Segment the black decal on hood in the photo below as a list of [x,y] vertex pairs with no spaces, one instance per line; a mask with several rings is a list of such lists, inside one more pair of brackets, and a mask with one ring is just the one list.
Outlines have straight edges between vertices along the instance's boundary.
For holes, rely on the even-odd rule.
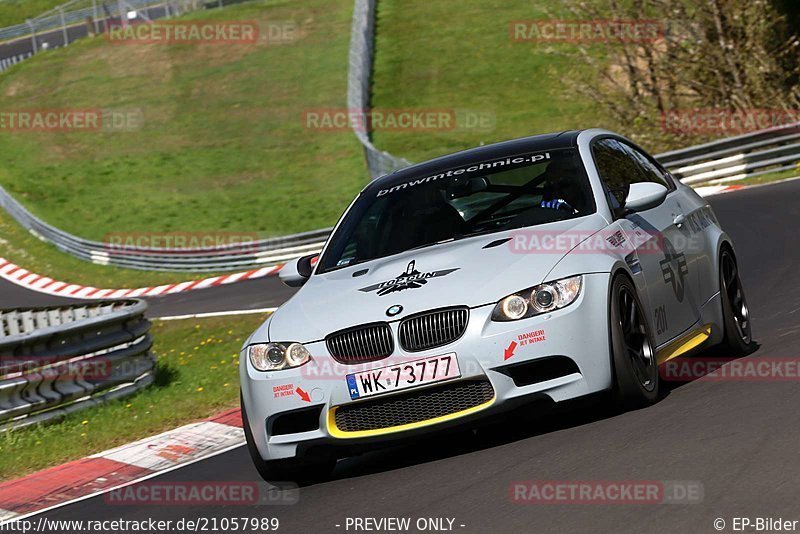
[[426,272],[421,272],[416,269],[414,260],[408,264],[406,271],[395,278],[359,289],[360,291],[365,292],[377,291],[377,294],[380,296],[408,289],[419,288],[426,284],[429,279],[439,277],[445,276],[459,269],[458,268]]

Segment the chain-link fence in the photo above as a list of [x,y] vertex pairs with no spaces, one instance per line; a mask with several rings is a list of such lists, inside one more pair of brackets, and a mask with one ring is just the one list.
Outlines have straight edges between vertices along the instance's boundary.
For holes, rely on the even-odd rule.
[[[350,116],[359,118],[353,120],[354,125],[369,125],[368,115],[370,108],[370,88],[374,54],[375,30],[376,0],[355,0],[354,7],[349,55],[348,90],[347,100]],[[375,147],[371,141],[369,129],[356,126],[352,129],[364,148],[367,165],[372,179],[409,165],[409,161],[392,155]]]
[[0,57],[0,73],[13,65],[45,50],[66,46],[78,39],[104,33],[110,26],[122,23],[147,21],[178,16],[184,13],[200,9],[217,8],[244,1],[245,0],[71,0],[20,24],[0,28],[0,46],[4,55]]

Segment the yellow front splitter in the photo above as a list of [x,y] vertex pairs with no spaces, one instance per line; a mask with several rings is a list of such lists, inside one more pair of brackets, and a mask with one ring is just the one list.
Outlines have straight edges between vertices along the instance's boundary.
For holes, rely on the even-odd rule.
[[477,406],[442,416],[417,422],[371,430],[357,431],[343,431],[337,427],[335,419],[335,414],[338,407],[334,407],[329,410],[327,418],[329,432],[333,437],[343,439],[349,439],[371,437],[384,435],[422,428],[457,419],[483,410],[495,403],[496,397]]

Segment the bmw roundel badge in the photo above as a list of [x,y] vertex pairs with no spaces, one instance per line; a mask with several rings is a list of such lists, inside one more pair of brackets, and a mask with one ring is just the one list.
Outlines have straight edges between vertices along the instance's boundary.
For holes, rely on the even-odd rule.
[[397,315],[402,312],[403,308],[401,305],[394,305],[389,308],[388,308],[386,312],[387,316],[392,317]]

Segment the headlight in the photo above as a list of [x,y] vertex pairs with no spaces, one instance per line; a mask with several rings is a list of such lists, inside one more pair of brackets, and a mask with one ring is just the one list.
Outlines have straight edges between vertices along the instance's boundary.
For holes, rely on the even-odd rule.
[[576,276],[556,281],[546,283],[509,295],[496,304],[492,317],[492,321],[511,321],[529,317],[563,308],[574,302],[580,293],[582,286],[582,276]]
[[248,346],[248,356],[252,365],[259,371],[272,371],[302,366],[310,360],[311,356],[307,349],[301,343],[267,343],[263,344],[254,344]]

